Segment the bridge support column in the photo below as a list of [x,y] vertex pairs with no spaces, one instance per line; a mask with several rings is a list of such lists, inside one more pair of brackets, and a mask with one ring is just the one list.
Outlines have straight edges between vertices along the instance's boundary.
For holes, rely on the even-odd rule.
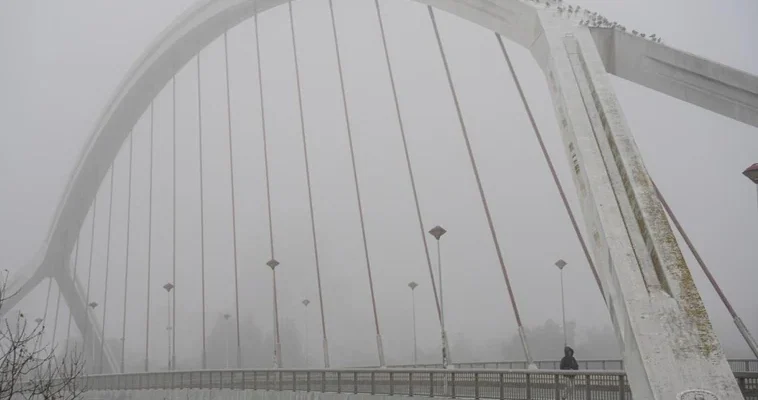
[[636,398],[663,400],[675,399],[685,391],[698,389],[703,398],[743,399],[708,318],[703,304],[630,132],[593,39],[588,29],[549,15],[554,10],[539,11],[543,32],[530,48],[546,75],[580,202],[611,318],[621,344],[629,383]]

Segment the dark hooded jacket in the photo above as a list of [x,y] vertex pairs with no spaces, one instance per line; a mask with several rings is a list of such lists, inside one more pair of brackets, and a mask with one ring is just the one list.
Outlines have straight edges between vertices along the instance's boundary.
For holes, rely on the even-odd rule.
[[579,368],[578,364],[576,360],[573,355],[574,353],[573,349],[567,346],[564,349],[565,356],[561,359],[560,366],[560,370],[578,370]]

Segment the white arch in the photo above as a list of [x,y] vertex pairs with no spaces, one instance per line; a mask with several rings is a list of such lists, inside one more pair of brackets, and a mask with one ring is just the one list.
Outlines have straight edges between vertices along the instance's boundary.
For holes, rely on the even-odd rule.
[[[666,83],[665,79],[651,80],[650,74],[634,74],[635,68],[622,69],[616,64],[649,56],[664,47],[614,31],[589,29],[561,16],[555,10],[516,0],[416,0],[450,12],[503,35],[530,49],[547,78],[569,158],[573,163],[575,181],[611,316],[624,349],[625,366],[636,397],[668,400],[684,389],[708,388],[724,399],[741,399],[740,392],[709,323],[701,301],[649,179],[607,77],[607,71],[623,71],[654,88]],[[133,125],[170,78],[205,46],[228,29],[262,11],[287,2],[280,0],[208,0],[190,9],[165,30],[133,66],[99,118],[65,190],[44,245],[29,267],[37,271],[36,276],[49,274],[74,289],[56,266],[70,251],[78,231],[96,191]],[[688,92],[670,88],[662,91],[752,124],[758,104],[756,77],[742,77],[745,89],[732,98],[697,103]],[[734,87],[735,75],[714,73],[706,83],[689,80],[689,87],[707,86],[716,94],[720,85]],[[620,43],[636,44],[636,51],[620,59],[615,48]],[[66,301],[84,315],[86,309],[72,288]],[[89,318],[85,318],[79,328],[94,330]],[[36,284],[33,278],[25,283],[24,291]],[[727,109],[736,102],[743,107],[738,110]],[[682,82],[681,73],[670,79]]]

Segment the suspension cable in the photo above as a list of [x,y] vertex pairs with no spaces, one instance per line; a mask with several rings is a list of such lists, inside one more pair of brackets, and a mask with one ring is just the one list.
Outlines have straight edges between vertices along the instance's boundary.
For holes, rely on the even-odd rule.
[[146,311],[145,318],[146,322],[145,345],[145,358],[144,371],[149,372],[149,341],[150,319],[150,293],[152,254],[152,215],[153,193],[153,144],[154,122],[154,102],[150,103],[150,122],[149,137],[150,145],[149,180],[148,223],[148,243],[147,266],[146,289]]
[[[78,279],[76,274],[78,262],[79,246],[81,235],[77,237],[73,261],[73,270],[72,274],[73,280],[75,283]],[[70,341],[71,325],[73,314],[72,310],[73,304],[68,307],[69,313],[67,327],[66,342],[64,348],[64,354],[67,354],[68,350],[68,346]]]
[[241,353],[241,346],[239,308],[238,264],[237,238],[236,219],[235,183],[234,174],[232,126],[231,117],[231,106],[230,83],[229,65],[227,32],[224,32],[223,38],[224,42],[225,69],[226,83],[227,109],[229,152],[229,157],[231,192],[232,224],[234,267],[234,283],[235,311],[237,348],[237,368],[242,368]]
[[260,109],[264,156],[265,176],[266,188],[267,206],[269,226],[270,250],[271,259],[274,259],[274,243],[271,204],[270,187],[270,180],[268,156],[267,135],[265,117],[264,96],[263,92],[262,73],[260,56],[259,33],[259,28],[257,10],[256,10],[254,18],[257,70],[259,89]]
[[46,298],[44,311],[43,314],[43,320],[46,321],[46,318],[48,313],[49,301],[52,287],[52,283],[53,279],[49,277],[48,282],[48,286]]
[[[43,321],[42,330],[39,331],[39,335],[36,340],[35,345],[35,351],[37,347],[38,347],[44,333],[44,325],[46,321],[48,310],[53,278],[51,276],[48,280],[48,286],[47,293],[43,315],[42,320]],[[37,329],[40,327],[36,328]]]
[[330,363],[325,318],[325,314],[323,302],[319,257],[313,203],[311,177],[305,129],[301,83],[295,31],[294,26],[294,20],[291,0],[288,2],[292,43],[295,68],[299,110],[305,167],[307,187],[308,191],[309,212],[311,223],[311,228],[313,243],[316,272],[319,302],[320,308],[323,342],[324,364],[325,368],[330,368]]
[[346,94],[343,72],[334,12],[333,1],[329,0],[330,15],[339,75],[342,99],[345,118],[346,130],[348,138],[355,189],[360,221],[362,238],[365,258],[368,275],[372,305],[377,338],[377,346],[380,366],[384,367],[385,363],[382,340],[377,312],[371,267],[367,242],[366,232],[361,198],[353,144],[351,127]]
[[56,342],[55,343],[56,338],[58,321],[60,306],[61,296],[62,294],[60,289],[60,285],[58,285],[58,292],[56,304],[56,308],[54,320],[53,329],[52,339],[51,343],[52,343],[54,347]]
[[[381,36],[384,53],[388,71],[395,107],[400,132],[414,200],[418,222],[428,269],[437,312],[443,334],[445,329],[440,304],[440,300],[437,293],[436,283],[434,278],[433,269],[420,208],[420,204],[411,162],[404,125],[400,108],[393,70],[389,55],[383,20],[378,0],[374,0]],[[447,346],[443,339],[442,347]],[[449,354],[448,349],[445,349],[445,354]]]
[[[271,261],[275,261],[273,227],[270,188],[270,179],[268,155],[267,133],[265,121],[265,112],[260,49],[258,13],[256,8],[254,16],[256,55],[258,82],[259,84],[259,92],[261,123],[264,154],[264,159],[266,190],[267,206],[269,226],[270,249]],[[273,299],[274,339],[274,361],[276,369],[281,367],[280,338],[277,297],[275,263],[272,267],[273,281]],[[254,5],[257,7],[257,0]]]
[[207,364],[206,341],[206,321],[205,282],[205,260],[204,237],[204,207],[203,184],[203,154],[202,147],[203,143],[202,134],[202,111],[201,88],[200,52],[197,56],[197,71],[198,127],[199,149],[199,169],[200,203],[200,214],[201,258],[201,281],[202,303],[202,368],[205,369]]
[[465,124],[457,95],[451,75],[450,70],[441,40],[437,24],[432,7],[427,6],[444,67],[456,110],[462,133],[467,149],[472,168],[474,174],[494,245],[505,281],[508,293],[518,327],[521,340],[527,363],[531,365],[533,362],[528,347],[523,326],[515,299],[502,252],[498,240],[496,232],[481,181],[478,169],[472,149]]
[[758,357],[758,345],[748,329],[740,318],[723,292],[698,252],[681,225],[660,191],[651,178],[651,182],[658,198],[667,213],[698,263],[730,314],[735,324],[752,352]]
[[128,289],[129,256],[130,242],[131,213],[132,193],[133,151],[133,132],[130,132],[129,137],[129,162],[128,189],[127,216],[126,239],[125,260],[124,289],[122,323],[121,348],[120,372],[124,374],[125,364],[125,352],[126,330],[127,311]]
[[172,171],[172,200],[173,204],[172,209],[172,281],[175,286],[172,292],[172,320],[171,324],[172,328],[171,359],[171,363],[172,369],[176,369],[176,356],[175,352],[176,346],[176,259],[176,76],[172,76],[172,160],[173,164]]
[[522,88],[500,34],[495,33],[496,37],[509,69],[511,75],[531,124],[535,135],[554,182],[556,186],[575,233],[580,243],[583,252],[597,284],[605,302],[604,291],[596,268],[572,210],[570,206],[553,164],[550,156],[543,141],[542,136],[537,126],[529,105],[526,99]]
[[106,264],[104,286],[103,311],[102,327],[101,331],[102,335],[99,363],[99,373],[103,373],[103,357],[105,342],[105,333],[106,319],[108,314],[107,309],[108,301],[108,284],[110,260],[110,251],[112,219],[113,196],[114,190],[115,162],[111,166],[110,193],[108,216],[108,225],[106,249]]
[[[91,280],[92,264],[94,245],[94,239],[97,204],[97,194],[96,194],[93,201],[93,208],[91,230],[91,240],[89,258],[88,277],[87,281],[86,300],[84,305],[85,315],[84,329],[82,343],[83,341],[83,347],[82,351],[86,353],[86,347],[88,332],[91,328],[90,325],[89,311]],[[92,354],[92,355],[94,359],[94,354]]]

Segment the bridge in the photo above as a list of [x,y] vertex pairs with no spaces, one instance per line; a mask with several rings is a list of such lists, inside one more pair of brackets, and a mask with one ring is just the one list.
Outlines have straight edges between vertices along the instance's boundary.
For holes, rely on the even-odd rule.
[[[303,392],[345,394],[512,399],[559,398],[567,383],[574,387],[571,398],[736,399],[756,397],[758,373],[754,360],[727,360],[690,270],[702,270],[751,350],[758,358],[758,346],[689,237],[645,167],[611,82],[611,74],[750,126],[758,128],[758,76],[673,48],[655,35],[643,33],[589,10],[560,1],[528,0],[424,0],[409,2],[423,19],[439,74],[432,96],[445,97],[443,109],[427,111],[402,86],[415,78],[400,75],[402,61],[393,50],[388,10],[404,10],[388,0],[366,0],[377,28],[376,42],[384,92],[370,91],[371,102],[357,100],[364,83],[350,72],[350,29],[357,29],[353,9],[339,10],[340,3],[273,0],[209,0],[198,3],[175,20],[138,59],[104,108],[72,172],[42,248],[28,264],[13,272],[1,312],[6,316],[43,282],[48,283],[43,321],[60,351],[82,350],[88,372],[79,382],[91,395],[152,392],[157,397],[188,391],[226,394],[275,392],[282,396]],[[493,162],[479,141],[490,135],[515,134],[506,126],[495,132],[485,129],[464,103],[473,95],[460,81],[440,25],[456,17],[486,31],[528,124],[581,255],[587,278],[584,283],[607,311],[623,360],[585,361],[579,372],[556,371],[556,361],[536,362],[515,271],[525,267],[508,261],[508,235],[493,198],[504,186],[486,166]],[[448,333],[451,283],[443,280],[443,260],[452,232],[450,224],[428,219],[458,213],[454,204],[437,205],[453,193],[431,195],[428,179],[439,185],[462,174],[476,210],[455,224],[457,241],[481,228],[488,247],[487,271],[494,271],[500,290],[489,295],[504,307],[491,319],[512,321],[524,362],[457,363]],[[401,291],[412,299],[414,364],[393,366],[386,358],[382,306],[376,294],[376,272],[412,252],[421,273]],[[542,108],[531,101],[511,56],[517,45],[529,52],[544,76],[576,196],[568,192],[537,116]],[[360,332],[369,325],[376,359],[375,367],[332,362],[333,353],[352,333],[329,331],[329,317],[359,301],[372,317],[340,328]],[[288,345],[298,339],[280,313],[280,302],[292,280],[281,280],[282,269],[291,269],[290,278],[307,277],[296,303],[303,306],[305,333],[302,370],[286,363]],[[446,121],[445,130],[455,134],[462,161],[435,178],[435,171],[453,160],[450,155],[430,155],[439,143],[419,141],[419,119]],[[438,338],[439,364],[417,363],[417,289],[420,302],[429,306]],[[271,321],[265,369],[250,366],[262,358],[245,344],[262,320]],[[308,329],[311,309],[317,307],[321,361],[312,361]],[[388,147],[371,147],[369,137],[392,134],[400,156],[387,154]],[[398,229],[376,228],[402,209],[411,222]],[[303,28],[315,12],[324,17],[326,35]],[[288,72],[288,95],[265,75]],[[250,268],[265,269],[272,283],[251,282]],[[341,236],[333,221],[347,218],[354,230]],[[273,31],[284,41],[267,49],[263,33]],[[331,73],[331,82],[308,71],[309,63]],[[400,194],[384,195],[370,181],[379,180]],[[758,165],[743,173],[758,185]],[[299,203],[277,194],[278,190],[300,194]],[[563,309],[563,346],[571,344]],[[271,308],[271,319],[260,317],[258,303]],[[564,259],[555,262],[563,290]],[[289,219],[302,222],[305,227],[288,228]],[[331,107],[334,115],[324,116],[318,106]],[[54,283],[58,298],[48,310]],[[315,50],[303,45],[328,40]],[[340,175],[346,179],[331,182],[323,177]],[[687,264],[684,249],[696,260]],[[382,123],[382,133],[370,128]]]

